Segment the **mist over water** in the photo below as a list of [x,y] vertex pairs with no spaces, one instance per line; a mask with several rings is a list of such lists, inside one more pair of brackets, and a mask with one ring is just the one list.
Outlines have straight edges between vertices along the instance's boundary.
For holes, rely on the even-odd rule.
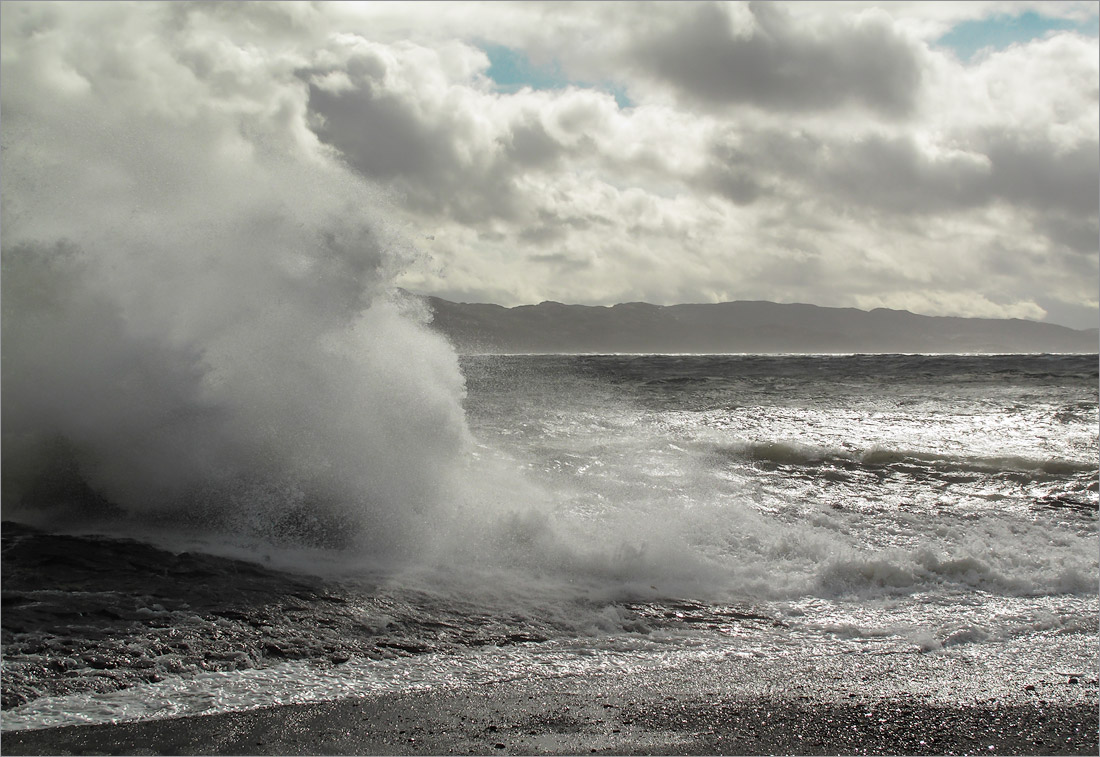
[[108,229],[91,225],[59,239],[41,238],[36,217],[5,216],[3,267],[3,438],[5,514],[59,526],[121,508],[131,519],[160,520],[285,542],[354,546],[396,553],[417,547],[455,483],[454,474],[469,441],[461,404],[465,385],[452,349],[424,327],[425,312],[389,292],[389,278],[400,262],[400,247],[377,222],[358,220],[370,215],[371,192],[347,178],[313,174],[299,165],[306,191],[278,201],[267,190],[242,198],[214,197],[187,219],[167,214],[165,226],[156,225],[155,208],[139,208],[149,216]]
[[[308,126],[308,85],[298,73],[304,58],[287,47],[231,43],[215,14],[187,6],[5,7],[4,130],[3,171],[3,503],[5,516],[58,527],[125,522],[168,533],[188,528],[275,543],[336,546],[386,558],[417,553],[431,538],[470,442],[462,407],[464,381],[453,350],[424,327],[427,313],[392,290],[393,277],[419,254],[388,210],[390,198],[350,169],[337,152],[321,144]],[[139,40],[141,55],[124,55],[104,40]]]

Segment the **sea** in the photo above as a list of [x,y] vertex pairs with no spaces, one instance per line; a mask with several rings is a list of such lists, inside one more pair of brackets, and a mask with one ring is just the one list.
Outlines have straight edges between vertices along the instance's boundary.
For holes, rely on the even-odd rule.
[[[1098,355],[467,355],[457,359],[461,431],[444,445],[421,396],[403,400],[401,372],[379,372],[386,409],[352,437],[341,423],[365,423],[359,411],[279,428],[312,441],[292,448],[294,459],[317,458],[304,473],[191,496],[186,507],[144,509],[125,503],[177,495],[111,488],[121,478],[113,468],[51,490],[54,499],[72,499],[66,517],[5,505],[3,533],[3,730],[184,716],[509,680],[696,664],[731,656],[794,663],[832,655],[945,656],[958,660],[960,678],[975,658],[1092,680],[1098,667]],[[380,487],[313,485],[332,467]],[[333,431],[346,456],[333,464],[313,435]],[[84,446],[59,457],[81,471]],[[344,449],[359,438],[374,440],[371,450]],[[355,513],[330,502],[353,498]]]

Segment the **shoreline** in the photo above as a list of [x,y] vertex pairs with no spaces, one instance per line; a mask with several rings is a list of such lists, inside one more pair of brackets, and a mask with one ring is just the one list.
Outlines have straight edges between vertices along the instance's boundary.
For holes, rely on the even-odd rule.
[[3,732],[3,754],[905,754],[1097,754],[1098,746],[1097,678],[1060,680],[1055,672],[1021,675],[991,659],[916,653],[900,655],[857,653],[798,660],[731,657],[699,665],[687,664],[633,672],[608,672],[515,680],[469,686],[384,694],[316,704],[284,705],[248,711],[106,725],[90,725]]

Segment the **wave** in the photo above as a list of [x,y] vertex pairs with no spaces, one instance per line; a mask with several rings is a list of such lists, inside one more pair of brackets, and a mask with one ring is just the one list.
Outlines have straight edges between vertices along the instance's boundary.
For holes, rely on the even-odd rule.
[[977,590],[1017,596],[1046,595],[1050,594],[1087,595],[1095,592],[1095,577],[1084,562],[1076,567],[1048,565],[1041,575],[1030,571],[1020,571],[1021,564],[1005,555],[992,560],[986,555],[967,554],[957,557],[944,557],[925,547],[910,553],[855,556],[830,562],[821,569],[816,578],[817,594],[824,596],[862,596],[903,595],[947,588],[958,590]]
[[[15,178],[2,186],[5,205],[17,195],[21,212],[4,216],[2,265],[3,495],[5,516],[49,526],[123,519],[207,529],[289,543],[334,543],[398,555],[414,553],[434,532],[434,513],[449,496],[471,441],[463,410],[464,380],[453,349],[425,326],[429,315],[418,302],[393,289],[392,279],[411,258],[406,246],[374,216],[375,192],[333,160],[307,155],[298,160],[257,151],[229,160],[207,155],[187,169],[203,202],[182,203],[170,213],[140,199],[95,192],[97,171],[156,175],[172,157],[150,153],[140,165],[85,166],[77,160],[66,187],[20,180],[34,174],[14,149],[4,157]],[[62,200],[74,211],[56,233],[50,209]],[[225,189],[243,183],[254,190],[238,194]],[[177,136],[186,143],[189,125],[183,123]],[[130,150],[105,150],[104,159]]]
[[873,446],[863,449],[847,449],[840,447],[819,446],[788,440],[763,441],[713,445],[713,454],[740,462],[759,463],[782,466],[856,468],[878,469],[908,465],[932,469],[942,473],[1022,473],[1058,476],[1097,473],[1097,464],[1056,458],[1033,458],[1011,455],[967,455],[898,449],[882,446]]

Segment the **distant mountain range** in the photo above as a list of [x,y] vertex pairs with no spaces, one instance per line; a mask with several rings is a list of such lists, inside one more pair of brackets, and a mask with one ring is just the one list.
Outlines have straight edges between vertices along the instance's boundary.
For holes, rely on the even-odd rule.
[[905,311],[878,309],[870,311],[757,301],[661,306],[637,302],[604,307],[560,304],[553,302],[507,308],[498,305],[457,303],[434,297],[425,297],[434,312],[433,328],[444,334],[461,353],[841,353],[1062,352],[1097,353],[1100,337],[1098,329],[1076,330],[1052,324],[1018,319],[989,319],[921,316]]

